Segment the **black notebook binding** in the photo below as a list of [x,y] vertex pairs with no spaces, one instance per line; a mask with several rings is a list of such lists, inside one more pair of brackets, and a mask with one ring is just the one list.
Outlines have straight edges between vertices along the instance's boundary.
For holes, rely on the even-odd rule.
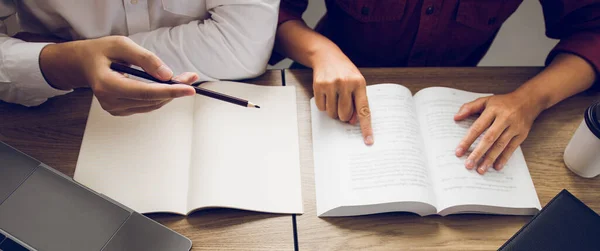
[[565,189],[563,190],[555,197],[537,214],[499,249],[505,251],[525,250],[530,251],[542,250],[546,251],[555,250],[575,250],[579,251],[592,250],[600,250],[600,216]]

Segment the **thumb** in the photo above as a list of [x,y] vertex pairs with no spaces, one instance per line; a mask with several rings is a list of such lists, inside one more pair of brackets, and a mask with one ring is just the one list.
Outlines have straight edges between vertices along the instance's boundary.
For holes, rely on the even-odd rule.
[[474,114],[482,112],[484,110],[486,103],[489,98],[490,97],[482,97],[468,103],[465,103],[454,116],[454,120],[456,121],[460,121]]

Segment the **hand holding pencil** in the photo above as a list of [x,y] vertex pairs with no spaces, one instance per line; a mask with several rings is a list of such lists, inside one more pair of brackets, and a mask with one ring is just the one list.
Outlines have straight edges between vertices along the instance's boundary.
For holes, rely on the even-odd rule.
[[[198,75],[194,73],[184,73],[178,76],[173,76],[173,72],[156,55],[127,38],[123,36],[109,36],[96,39],[50,44],[44,47],[40,53],[39,59],[40,69],[47,83],[54,88],[60,90],[69,90],[84,87],[91,88],[103,109],[115,116],[124,116],[156,110],[169,103],[172,99],[187,96],[192,96],[196,93],[244,106],[259,107],[247,101],[226,95],[199,88],[195,88],[189,85],[198,80]],[[177,84],[150,84],[126,77],[110,67],[113,62],[124,62],[142,67],[144,73],[162,83],[166,82],[179,83]]]
[[[194,87],[196,93],[202,95],[223,101],[238,105],[248,107],[259,108],[261,107],[246,100],[220,93],[216,92],[206,89],[198,87]],[[153,76],[147,73],[130,67],[125,65],[113,62],[110,66],[111,69],[122,73],[131,74],[131,75],[149,80],[159,83],[168,84],[186,84],[173,79],[164,81],[153,77]]]
[[[173,72],[156,55],[127,38],[123,36],[109,36],[100,38],[46,45],[40,53],[39,58],[40,69],[47,83],[58,90],[69,90],[84,87],[91,88],[103,109],[116,116],[125,116],[137,113],[149,112],[160,108],[175,98],[195,95],[195,89],[189,85],[198,79],[197,73],[185,73],[178,76],[173,76]],[[128,63],[139,66],[145,71],[160,80],[167,80],[174,79],[186,85],[165,85],[151,84],[128,78],[121,74],[110,69],[110,64],[115,61]]]

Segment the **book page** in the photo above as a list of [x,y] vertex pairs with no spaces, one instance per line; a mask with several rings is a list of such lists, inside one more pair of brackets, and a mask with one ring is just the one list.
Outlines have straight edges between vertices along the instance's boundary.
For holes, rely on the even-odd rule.
[[188,211],[211,207],[224,207],[275,213],[302,213],[301,182],[300,174],[296,98],[295,87],[261,86],[232,82],[212,82],[200,85],[205,88],[248,100],[259,105],[260,109],[243,107],[203,96],[197,95],[194,110],[194,125],[192,158],[188,204]]
[[372,146],[365,146],[359,125],[353,125],[329,118],[325,112],[320,112],[311,98],[312,127],[318,216],[338,207],[347,206],[385,204],[400,202],[422,202],[434,205],[429,176],[415,109],[411,93],[404,87],[394,84],[380,84],[367,87],[375,142]]
[[[489,210],[495,207],[502,208],[540,208],[539,201],[525,161],[519,147],[503,169],[499,171],[491,169],[484,175],[480,175],[474,170],[465,169],[464,163],[468,154],[461,158],[455,157],[455,150],[469,128],[476,118],[472,117],[460,122],[455,122],[453,117],[463,104],[490,94],[480,94],[442,87],[434,87],[421,90],[414,97],[421,126],[427,149],[428,159],[433,179],[439,210],[458,205],[480,205]],[[478,143],[479,138],[468,151],[469,154]],[[511,213],[507,210],[495,213]]]
[[188,172],[190,164],[192,121],[193,97],[176,99],[160,109],[147,113],[121,117],[113,116],[103,110],[94,96],[91,107],[74,177],[76,181],[125,205],[141,213],[158,212],[169,212],[185,214],[187,198]]

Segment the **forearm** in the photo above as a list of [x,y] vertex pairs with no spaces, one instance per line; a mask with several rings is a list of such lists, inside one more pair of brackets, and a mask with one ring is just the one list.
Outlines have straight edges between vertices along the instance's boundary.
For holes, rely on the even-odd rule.
[[345,54],[341,51],[337,45],[325,37],[311,29],[302,22],[298,20],[290,20],[280,25],[277,30],[275,50],[295,61],[314,69],[319,63],[326,62],[328,58],[336,58],[350,61]]
[[524,97],[531,98],[539,108],[540,112],[550,107],[567,98],[585,90],[591,87],[597,78],[594,68],[586,61],[578,56],[571,54],[558,54],[549,66],[533,78],[517,89],[517,93],[524,94]]

